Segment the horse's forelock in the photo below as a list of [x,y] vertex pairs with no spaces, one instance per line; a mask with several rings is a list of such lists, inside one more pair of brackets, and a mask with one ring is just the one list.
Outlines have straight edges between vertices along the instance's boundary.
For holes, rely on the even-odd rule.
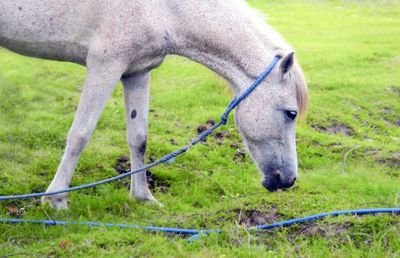
[[290,76],[291,80],[293,80],[293,84],[295,85],[297,103],[300,115],[304,118],[306,116],[308,104],[308,93],[307,84],[303,73],[299,65],[297,63],[293,68],[291,72],[293,73],[293,76]]

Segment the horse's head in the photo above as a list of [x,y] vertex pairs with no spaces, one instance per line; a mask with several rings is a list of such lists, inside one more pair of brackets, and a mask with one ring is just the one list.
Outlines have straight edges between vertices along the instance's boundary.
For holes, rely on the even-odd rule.
[[297,177],[297,159],[295,135],[296,117],[305,112],[308,97],[306,84],[301,69],[295,61],[293,53],[285,56],[273,71],[254,92],[249,95],[238,107],[235,114],[235,120],[239,130],[244,139],[245,144],[248,148],[253,158],[263,175],[262,185],[270,191],[291,187],[294,183]]

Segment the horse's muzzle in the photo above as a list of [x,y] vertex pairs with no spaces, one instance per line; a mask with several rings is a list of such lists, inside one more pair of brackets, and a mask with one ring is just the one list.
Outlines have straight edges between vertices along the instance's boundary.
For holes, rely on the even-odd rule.
[[277,172],[273,172],[269,177],[265,176],[261,182],[263,186],[264,187],[270,191],[275,191],[279,189],[282,189],[289,188],[294,185],[295,182],[297,178],[295,175],[291,176],[286,176],[279,170],[275,171]]

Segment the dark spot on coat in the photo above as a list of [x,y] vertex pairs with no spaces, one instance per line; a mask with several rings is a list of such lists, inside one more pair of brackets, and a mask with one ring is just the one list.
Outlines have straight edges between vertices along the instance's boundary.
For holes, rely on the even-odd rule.
[[145,139],[140,145],[138,149],[140,154],[144,155],[146,151],[147,145],[147,139]]
[[131,119],[135,119],[137,115],[137,113],[136,109],[133,109],[131,113]]
[[22,11],[22,7],[18,7],[18,10]]

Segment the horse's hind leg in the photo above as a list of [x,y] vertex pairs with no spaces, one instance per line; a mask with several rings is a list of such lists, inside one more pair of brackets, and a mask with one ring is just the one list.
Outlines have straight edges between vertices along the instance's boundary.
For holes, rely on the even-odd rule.
[[[148,72],[128,77],[124,77],[122,80],[124,88],[124,94],[126,113],[127,135],[127,141],[130,149],[131,163],[132,169],[141,168],[144,164],[146,147],[147,143],[148,114],[149,80],[150,74]],[[152,195],[148,188],[145,170],[131,176],[131,185],[130,194],[131,198],[135,198],[142,201],[148,201],[158,203],[156,199]]]
[[[87,76],[85,84],[75,116],[67,138],[66,148],[63,157],[56,174],[52,182],[46,192],[52,192],[68,188],[70,184],[73,173],[80,155],[87,143],[97,123],[99,117],[105,105],[116,85],[120,79],[124,69],[121,63],[117,63],[100,61],[96,60],[92,60],[88,59],[87,72]],[[48,196],[42,198],[43,203],[49,202],[56,209],[67,208],[67,194],[60,194]]]

